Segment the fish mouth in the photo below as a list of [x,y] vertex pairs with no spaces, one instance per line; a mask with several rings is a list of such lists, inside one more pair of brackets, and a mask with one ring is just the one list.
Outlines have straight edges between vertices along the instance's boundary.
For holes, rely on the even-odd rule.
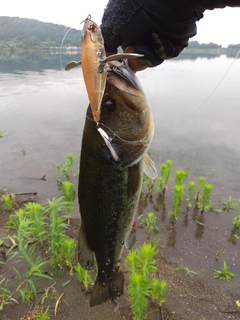
[[[107,81],[109,85],[106,88],[105,94],[108,93],[111,97],[111,93],[115,91],[114,90],[118,89],[119,93],[118,98],[123,108],[136,115],[143,111],[145,107],[146,103],[146,98],[142,88],[137,78],[133,72],[129,68],[121,67],[119,68],[113,68],[107,71]],[[103,96],[103,100],[104,102],[108,96]]]
[[[127,62],[123,61],[122,66],[118,67],[112,67],[108,69],[107,76],[107,81],[109,82],[119,89],[123,91],[125,91],[131,94],[131,88],[132,89],[136,89],[132,93],[132,94],[142,96],[144,96],[143,90],[141,85],[138,79],[133,71],[128,67]],[[137,91],[139,91],[139,94],[136,94]]]

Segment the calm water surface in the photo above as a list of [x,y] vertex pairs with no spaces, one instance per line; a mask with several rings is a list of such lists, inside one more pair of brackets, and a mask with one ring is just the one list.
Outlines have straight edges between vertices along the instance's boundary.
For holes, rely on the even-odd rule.
[[[167,61],[160,67],[137,74],[152,107],[155,124],[155,135],[151,150],[151,155],[157,166],[167,159],[173,160],[173,170],[189,168],[191,180],[197,181],[198,177],[202,175],[214,186],[214,202],[222,201],[231,196],[235,199],[240,199],[240,92],[239,88],[240,78],[240,60],[221,56],[213,59],[199,58],[192,60],[180,60]],[[28,64],[28,59],[0,62],[0,130],[7,130],[7,134],[0,140],[0,189],[5,188],[12,192],[29,192],[36,191],[41,198],[51,198],[60,194],[56,184],[55,169],[56,163],[64,163],[66,153],[72,153],[76,161],[73,172],[77,172],[82,133],[88,101],[80,67],[67,72],[61,67],[60,57],[55,57],[51,63],[36,59]],[[228,262],[230,269],[238,274],[238,282],[240,274],[239,241],[234,245],[227,242],[231,233],[233,217],[237,215],[237,210],[220,215],[215,213],[205,213],[206,224],[204,228],[196,224],[192,211],[184,215],[184,208],[182,215],[174,226],[170,224],[168,216],[160,210],[158,214],[158,222],[161,226],[160,237],[165,246],[164,252],[175,261],[195,270],[206,270],[206,264],[210,267],[216,267],[215,257],[216,251],[224,247],[226,249],[220,259],[220,268],[224,258]],[[172,189],[174,177],[172,177],[166,196],[167,211],[171,210]],[[64,57],[62,66],[69,60],[77,60],[78,57]],[[153,210],[152,204],[145,206],[144,213]],[[77,187],[77,175],[70,177]],[[203,276],[212,279],[212,275],[209,271]],[[47,181],[38,180],[44,175],[47,177]],[[78,216],[77,207],[74,214]]]

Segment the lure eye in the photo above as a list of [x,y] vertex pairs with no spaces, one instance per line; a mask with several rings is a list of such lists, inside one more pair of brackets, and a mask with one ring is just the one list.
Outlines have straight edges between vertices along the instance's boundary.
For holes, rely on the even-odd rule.
[[94,32],[97,30],[96,26],[94,25],[90,25],[88,29],[89,31]]
[[116,105],[114,100],[110,99],[107,99],[103,102],[105,110],[108,112],[114,112],[116,108]]

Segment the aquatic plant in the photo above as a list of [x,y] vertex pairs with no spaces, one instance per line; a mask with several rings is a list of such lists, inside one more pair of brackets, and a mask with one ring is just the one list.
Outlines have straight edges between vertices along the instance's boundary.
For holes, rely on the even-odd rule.
[[147,280],[141,273],[134,273],[129,275],[129,281],[128,292],[130,301],[134,320],[141,320],[145,318],[146,316],[146,309],[148,305],[148,302],[147,297],[149,296],[150,288],[149,282]]
[[184,271],[186,274],[187,275],[191,276],[196,274],[197,273],[191,270],[186,266],[187,267],[181,266],[180,266],[176,268],[172,271],[172,273],[174,276],[176,272],[179,271]]
[[28,202],[22,209],[25,213],[26,218],[29,222],[28,229],[32,237],[41,243],[43,243],[46,239],[47,235],[46,228],[46,223],[44,213],[44,206],[37,202]]
[[152,197],[154,192],[155,179],[153,180],[148,180],[148,195]]
[[91,270],[87,270],[81,267],[81,266],[78,262],[75,268],[78,280],[82,283],[84,284],[85,289],[86,293],[88,289],[90,284],[92,284],[91,274]]
[[204,184],[206,179],[203,177],[199,177],[198,182],[197,192],[196,199],[197,203],[200,199],[204,188]]
[[166,280],[160,280],[156,278],[153,278],[151,284],[151,295],[152,299],[156,301],[160,306],[161,307],[164,302],[165,302],[167,289],[168,288],[168,284]]
[[73,210],[74,192],[74,187],[72,182],[68,181],[63,181],[61,185],[62,194],[64,199],[66,203],[66,210],[69,217],[68,218],[68,225],[70,222],[70,215]]
[[192,207],[191,202],[192,197],[193,195],[193,191],[195,187],[195,182],[193,181],[189,181],[188,187],[187,198],[186,200],[188,201],[187,206],[187,208],[191,208]]
[[48,250],[50,254],[50,264],[54,271],[63,265],[62,256],[62,245],[66,236],[65,232],[68,227],[67,222],[65,224],[66,216],[60,214],[60,212],[65,212],[66,204],[62,202],[62,198],[53,198],[51,202],[49,199],[46,208],[49,213],[49,219],[50,217],[49,226],[49,231]]
[[177,220],[179,214],[181,209],[181,205],[184,197],[184,185],[175,185],[174,188],[174,192],[172,202],[173,200],[173,211],[170,211],[169,214],[174,220]]
[[175,176],[175,184],[178,185],[183,185],[184,183],[185,178],[186,176],[186,172],[181,170],[177,170]]
[[158,178],[157,179],[157,183],[158,187],[157,190],[158,194],[160,194],[164,195],[165,193],[166,188],[171,174],[172,162],[171,160],[166,160],[166,162],[161,165],[160,174]]
[[0,130],[0,138],[4,138],[2,137],[7,134],[7,131],[5,130]]
[[201,214],[203,214],[204,211],[208,211],[210,210],[212,206],[211,205],[211,197],[213,186],[210,184],[205,184],[203,187],[202,196],[198,202],[197,203],[197,208],[201,210]]
[[238,212],[237,216],[233,219],[233,224],[236,228],[240,228],[240,198],[238,201]]
[[125,259],[125,263],[129,274],[129,281],[128,292],[133,314],[133,319],[140,320],[146,318],[146,309],[148,305],[148,296],[159,303],[160,307],[165,300],[165,295],[167,288],[167,282],[164,280],[160,281],[160,280],[156,278],[152,278],[152,274],[157,271],[157,263],[156,256],[158,252],[156,243],[144,243],[139,249],[131,250]]
[[69,179],[71,169],[74,163],[74,160],[72,154],[67,154],[65,162],[63,165],[59,164],[56,165],[56,174],[58,183],[60,183],[64,181]]
[[70,270],[70,274],[72,273],[74,266],[76,253],[77,243],[75,239],[66,237],[63,241],[61,249],[61,253],[64,263]]
[[4,190],[4,195],[3,193],[2,197],[1,201],[2,199],[3,208],[6,210],[12,210],[13,208],[13,204],[12,197],[8,192],[7,190]]
[[148,212],[145,218],[143,214],[138,217],[139,220],[141,225],[145,225],[146,229],[148,233],[149,238],[150,236],[153,231],[155,232],[159,232],[159,229],[157,225],[156,226],[157,219],[156,215],[153,212]]
[[223,264],[223,271],[215,269],[213,270],[214,272],[214,278],[218,279],[223,280],[229,281],[236,276],[236,274],[232,272],[229,271],[226,261],[224,259]]
[[235,207],[234,202],[233,204],[233,200],[231,196],[229,196],[225,202],[222,202],[223,207],[223,211],[225,211],[229,212],[229,211],[234,209]]

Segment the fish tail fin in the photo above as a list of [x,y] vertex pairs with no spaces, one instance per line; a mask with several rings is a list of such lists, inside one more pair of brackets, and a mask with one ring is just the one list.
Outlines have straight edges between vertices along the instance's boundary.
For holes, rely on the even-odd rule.
[[111,279],[105,282],[101,281],[97,279],[92,290],[90,300],[90,307],[101,304],[109,299],[114,300],[118,297],[123,294],[123,292],[124,276],[122,272],[118,272],[118,273],[114,275]]

